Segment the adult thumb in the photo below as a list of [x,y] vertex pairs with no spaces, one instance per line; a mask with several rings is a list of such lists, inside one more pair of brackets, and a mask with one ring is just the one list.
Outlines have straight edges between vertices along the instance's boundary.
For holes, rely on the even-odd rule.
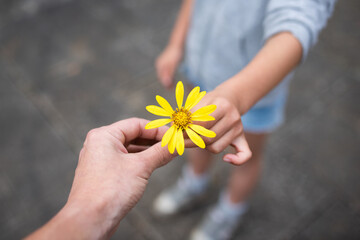
[[158,168],[165,165],[170,162],[170,160],[174,158],[177,154],[170,154],[167,147],[163,147],[161,146],[161,142],[156,143],[156,144],[141,152],[137,153],[138,156],[145,161],[146,161],[151,170],[153,171]]

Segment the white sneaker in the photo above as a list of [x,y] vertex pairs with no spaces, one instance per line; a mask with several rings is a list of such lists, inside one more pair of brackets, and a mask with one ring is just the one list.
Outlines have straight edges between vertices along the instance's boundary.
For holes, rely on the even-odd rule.
[[179,212],[198,200],[203,196],[206,191],[208,184],[208,177],[207,175],[202,178],[202,180],[196,179],[195,178],[187,167],[186,165],[183,169],[183,173],[182,175],[173,186],[163,191],[155,200],[153,204],[153,211],[155,215],[160,216],[166,216],[173,215]]
[[227,240],[231,238],[241,221],[243,215],[248,209],[247,205],[244,205],[243,211],[237,216],[232,216],[226,215],[219,205],[217,205],[210,209],[199,226],[193,230],[190,236],[190,240]]

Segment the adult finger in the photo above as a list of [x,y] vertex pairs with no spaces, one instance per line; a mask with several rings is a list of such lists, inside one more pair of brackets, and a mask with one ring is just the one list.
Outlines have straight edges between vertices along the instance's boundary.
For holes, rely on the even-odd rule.
[[111,134],[111,135],[118,139],[121,143],[125,144],[130,142],[135,139],[139,138],[150,139],[160,141],[162,137],[165,133],[168,128],[166,126],[154,129],[145,129],[145,126],[149,121],[145,119],[135,118],[132,118],[124,120],[112,124],[104,128]]
[[135,145],[131,144],[127,147],[126,148],[129,153],[137,153],[145,150],[149,148],[149,146]]
[[235,154],[226,154],[223,158],[223,160],[230,163],[234,165],[240,165],[244,163],[250,159],[252,155],[252,153],[246,140],[245,135],[243,132],[242,134],[231,143],[231,145],[235,148],[236,152]]
[[134,139],[135,140],[129,142],[127,145],[127,146],[130,145],[147,146],[151,146],[157,143],[159,141],[155,139],[147,139],[139,137],[140,138]]

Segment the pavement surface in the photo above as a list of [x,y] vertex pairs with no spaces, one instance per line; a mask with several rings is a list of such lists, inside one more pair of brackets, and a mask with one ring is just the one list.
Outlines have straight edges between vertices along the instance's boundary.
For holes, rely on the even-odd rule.
[[[169,0],[108,0],[104,1],[86,0],[71,1],[61,0],[7,0],[0,3],[0,210],[0,239],[20,239],[49,220],[64,204],[70,189],[78,154],[87,133],[90,129],[122,119],[135,116],[153,119],[144,109],[147,104],[154,103],[156,93],[173,100],[173,92],[166,92],[157,81],[153,66],[154,60],[165,45],[181,1]],[[327,27],[320,36],[318,45],[312,50],[306,63],[299,67],[292,83],[287,109],[287,122],[269,138],[261,180],[250,201],[251,209],[240,226],[234,239],[328,239],[360,239],[360,20],[358,0],[338,1],[334,14]],[[200,208],[167,220],[156,219],[151,213],[151,203],[160,191],[176,180],[184,163],[184,158],[178,158],[165,167],[156,171],[152,177],[143,198],[122,222],[113,239],[156,240],[171,239],[175,240],[186,239],[192,228],[200,221],[208,206],[214,203],[229,171],[229,166],[220,161],[220,156],[212,171],[214,182],[213,190],[207,202]]]

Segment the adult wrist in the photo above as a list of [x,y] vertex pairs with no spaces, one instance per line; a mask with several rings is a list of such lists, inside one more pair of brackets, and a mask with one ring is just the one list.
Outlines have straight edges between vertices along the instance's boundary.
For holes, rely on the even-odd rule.
[[75,235],[80,239],[97,239],[108,238],[110,233],[120,220],[121,218],[118,213],[121,212],[119,209],[111,209],[108,202],[100,201],[82,201],[79,200],[75,201],[68,202],[55,218],[56,222],[61,225],[66,229],[71,232],[75,232]]
[[94,206],[85,207],[86,204],[81,205],[75,204],[67,204],[60,212],[57,217],[58,217],[58,221],[60,225],[63,225],[65,229],[69,232],[73,232],[75,236],[80,239],[99,239],[104,237],[108,231],[107,230],[104,224],[99,222],[102,215],[98,208],[92,207]]

